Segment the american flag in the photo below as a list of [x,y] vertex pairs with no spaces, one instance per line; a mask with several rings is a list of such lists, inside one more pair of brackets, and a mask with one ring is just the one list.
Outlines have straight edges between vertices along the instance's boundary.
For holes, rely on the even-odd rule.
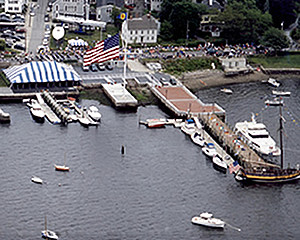
[[109,60],[114,59],[119,57],[119,33],[117,34],[98,43],[97,43],[95,47],[89,50],[87,50],[84,56],[84,66],[87,66],[94,63],[101,63]]
[[240,168],[240,166],[236,160],[235,162],[234,162],[229,165],[229,170],[231,175],[234,171],[236,173]]

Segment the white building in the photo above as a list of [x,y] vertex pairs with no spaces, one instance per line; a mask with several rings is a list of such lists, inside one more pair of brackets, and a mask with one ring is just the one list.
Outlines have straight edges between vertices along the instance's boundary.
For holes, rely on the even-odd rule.
[[89,11],[90,7],[89,0],[57,0],[53,3],[52,14],[53,19],[55,19],[61,17],[70,17],[81,18],[85,20],[89,19]]
[[150,0],[150,11],[155,11],[160,12],[161,10],[161,5],[163,1],[164,0]]
[[122,27],[122,36],[124,40],[124,37],[129,44],[138,43],[143,44],[156,43],[160,25],[158,21],[153,17],[151,15],[147,14],[148,15],[145,15],[140,18],[135,18],[129,19],[123,22]]
[[23,7],[23,5],[28,1],[26,0],[5,0],[5,13],[22,13]]

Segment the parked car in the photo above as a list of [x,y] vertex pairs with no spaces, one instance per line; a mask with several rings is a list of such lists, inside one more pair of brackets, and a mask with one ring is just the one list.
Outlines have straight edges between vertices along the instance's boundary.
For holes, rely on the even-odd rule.
[[106,66],[107,69],[109,70],[113,70],[113,67],[111,63],[107,63]]
[[175,79],[174,78],[170,78],[169,82],[173,85],[176,85],[177,83]]
[[91,64],[91,71],[96,72],[97,70],[96,64]]
[[98,67],[100,71],[104,71],[105,69],[105,65],[103,63],[99,63],[98,66]]
[[14,46],[15,50],[16,49],[25,51],[25,45],[20,43],[16,44]]
[[82,65],[82,70],[85,71],[89,71],[89,66],[86,66]]

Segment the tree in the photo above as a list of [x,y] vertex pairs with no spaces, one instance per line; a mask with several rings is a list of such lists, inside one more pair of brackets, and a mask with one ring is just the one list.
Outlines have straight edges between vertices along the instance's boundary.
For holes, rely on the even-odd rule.
[[5,40],[1,39],[0,42],[0,50],[3,51],[5,50],[6,44]]
[[220,13],[217,19],[218,21],[223,23],[223,31],[222,36],[226,38],[230,43],[258,43],[261,36],[263,35],[264,31],[268,30],[272,25],[272,19],[270,13],[262,13],[256,6],[255,0],[243,0],[238,2],[231,0],[222,13]]
[[173,38],[173,28],[172,24],[168,21],[165,21],[161,23],[160,33],[161,31],[160,37],[164,40],[169,41],[167,40],[172,40]]
[[283,32],[283,31],[273,27],[272,27],[267,31],[266,31],[261,40],[261,44],[267,47],[273,47],[276,52],[281,49],[286,48],[289,46],[289,42],[286,36]]
[[[162,5],[162,9],[160,15],[160,19],[163,25],[165,21],[169,22],[171,24],[172,28],[171,27],[172,35],[175,40],[185,38],[188,31],[189,38],[190,37],[194,36],[199,27],[201,16],[200,14],[204,12],[204,8],[206,10],[201,4],[197,4],[187,0],[181,0],[177,1],[165,0]],[[161,36],[166,36],[168,35],[165,31],[168,29],[165,28],[161,29]],[[167,24],[164,25],[167,26]]]

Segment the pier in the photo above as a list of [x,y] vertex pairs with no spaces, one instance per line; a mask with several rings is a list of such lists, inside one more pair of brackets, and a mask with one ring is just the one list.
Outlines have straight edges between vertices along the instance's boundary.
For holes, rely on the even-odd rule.
[[127,90],[124,85],[125,84],[117,83],[115,84],[102,84],[103,88],[103,89],[106,94],[110,99],[116,108],[137,108],[138,104],[138,102]]
[[189,116],[195,116],[204,115],[208,114],[213,113],[222,119],[225,119],[225,110],[221,108],[218,104],[205,104],[193,94],[184,86],[180,85],[181,86],[154,86],[150,89],[158,99],[176,116],[185,118]]

